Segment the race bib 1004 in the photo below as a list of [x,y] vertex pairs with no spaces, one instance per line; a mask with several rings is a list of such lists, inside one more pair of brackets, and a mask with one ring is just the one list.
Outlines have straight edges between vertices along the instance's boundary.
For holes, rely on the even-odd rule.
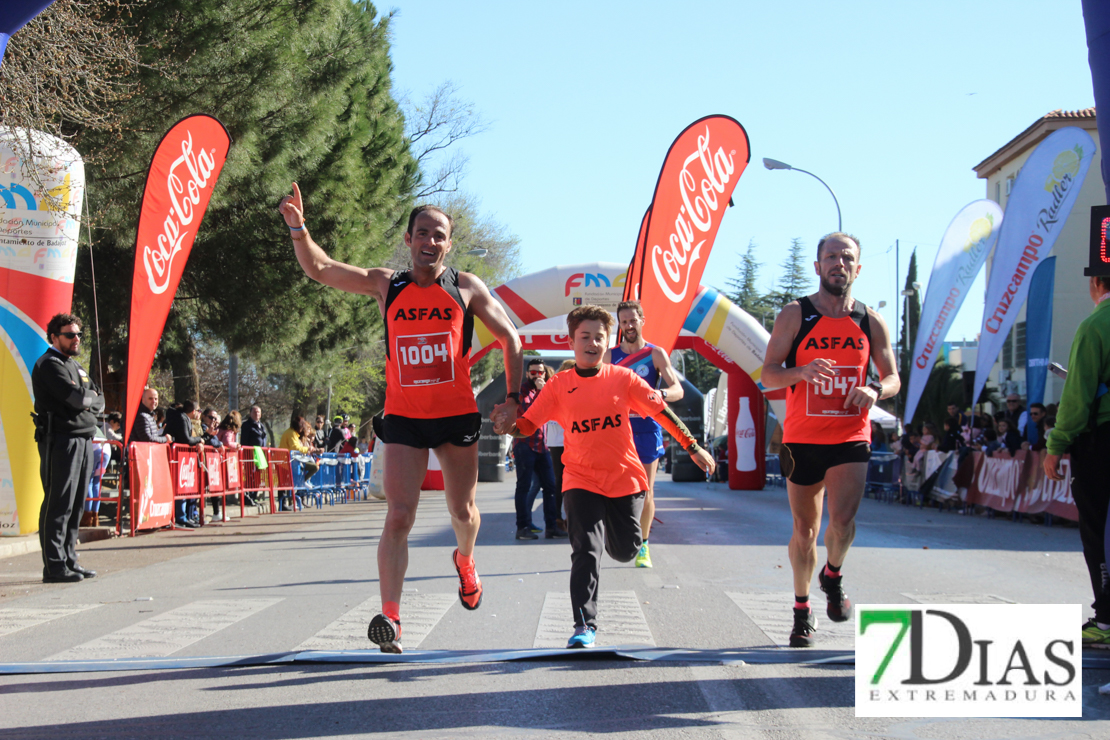
[[807,383],[807,400],[806,415],[822,417],[839,416],[858,416],[862,409],[856,405],[845,409],[844,404],[852,389],[860,383],[860,368],[855,366],[838,366],[832,368],[835,377],[825,379],[818,385]]
[[452,340],[450,332],[401,336],[396,337],[396,358],[401,386],[424,386],[454,382],[454,364],[452,360]]

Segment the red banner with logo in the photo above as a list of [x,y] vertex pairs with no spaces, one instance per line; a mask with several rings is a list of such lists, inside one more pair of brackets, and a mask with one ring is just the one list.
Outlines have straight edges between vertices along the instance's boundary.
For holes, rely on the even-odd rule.
[[[736,185],[750,159],[748,136],[741,124],[728,116],[715,115],[696,120],[675,139],[663,164],[647,220],[645,241],[637,269],[640,297],[647,320],[644,327],[644,339],[671,352],[694,297],[722,219]],[[634,290],[626,285],[626,295]]]
[[132,443],[130,447],[131,467],[131,487],[132,495],[135,499],[135,530],[154,529],[173,525],[173,492],[168,445],[153,443]]
[[204,464],[206,488],[211,493],[221,493],[224,491],[223,462],[223,457],[220,449],[209,446],[204,446]]
[[231,139],[223,124],[210,115],[192,115],[175,124],[163,138],[152,159],[146,182],[137,230],[135,265],[131,298],[124,439],[129,439],[130,432],[169,311],[196,236],[229,150]]
[[1074,521],[1078,521],[1078,512],[1070,488],[1071,476],[1069,455],[1063,456],[1059,465],[1064,479],[1060,481],[1049,480],[1045,475],[1043,468],[1044,451],[1030,452],[1029,468],[1024,496],[1019,500],[1017,509],[1024,513],[1047,513]]
[[198,494],[200,490],[200,481],[199,472],[200,464],[198,452],[185,445],[173,445],[173,461],[175,465],[174,489],[175,495],[179,496],[191,494]]

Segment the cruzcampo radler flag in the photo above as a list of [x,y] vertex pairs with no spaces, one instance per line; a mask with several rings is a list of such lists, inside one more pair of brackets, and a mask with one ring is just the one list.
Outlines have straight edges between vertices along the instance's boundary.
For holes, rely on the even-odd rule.
[[1041,261],[1049,255],[1081,189],[1095,152],[1095,144],[1087,132],[1075,127],[1065,127],[1054,132],[1041,142],[1024,163],[1012,188],[1006,207],[1004,220],[988,276],[982,328],[980,335],[973,399],[978,399],[989,373],[1028,294],[1031,278]]
[[997,238],[1003,219],[1002,209],[993,201],[985,199],[972,202],[959,211],[945,231],[935,260],[923,305],[912,358],[904,418],[907,424],[911,422],[934,364],[940,354],[947,334]]
[[192,115],[175,124],[163,138],[154,154],[146,181],[137,232],[130,315],[124,438],[128,439],[164,326],[187,260],[229,150],[231,138],[221,122],[208,115]]

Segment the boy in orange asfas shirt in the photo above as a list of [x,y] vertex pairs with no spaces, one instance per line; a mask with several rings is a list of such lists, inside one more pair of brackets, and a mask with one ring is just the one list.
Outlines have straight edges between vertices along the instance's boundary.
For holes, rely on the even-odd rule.
[[570,592],[576,630],[568,642],[567,648],[591,648],[595,641],[598,584],[602,546],[615,561],[629,562],[636,556],[642,541],[640,518],[648,485],[644,468],[637,455],[628,418],[630,409],[645,417],[654,417],[680,443],[700,468],[711,473],[715,467],[712,456],[700,447],[680,420],[668,408],[659,393],[628,368],[602,363],[613,324],[611,313],[602,307],[589,305],[576,308],[567,317],[571,348],[575,355],[575,368],[556,375],[525,413],[515,420],[494,412],[495,431],[526,437],[548,421],[557,421],[565,432],[563,490],[572,554]]

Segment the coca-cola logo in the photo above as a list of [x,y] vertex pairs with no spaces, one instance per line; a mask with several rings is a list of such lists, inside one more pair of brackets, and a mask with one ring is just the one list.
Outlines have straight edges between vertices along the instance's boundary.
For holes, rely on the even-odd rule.
[[[697,136],[697,149],[687,156],[678,175],[678,187],[683,204],[674,218],[674,227],[670,234],[667,248],[652,245],[651,261],[654,274],[662,292],[674,303],[681,303],[687,294],[693,267],[702,258],[701,249],[708,237],[699,239],[701,235],[710,233],[715,229],[714,219],[719,217],[723,203],[718,196],[724,193],[735,169],[735,150],[728,154],[719,146],[715,154],[710,152],[710,134],[708,124],[703,135]],[[696,175],[692,168],[699,170]]]
[[183,457],[179,462],[179,477],[178,475],[179,488],[184,489],[190,489],[196,486],[198,468],[196,456]]
[[745,428],[740,428],[736,430],[736,437],[739,439],[754,439],[756,436],[755,428],[751,427]]
[[202,191],[209,186],[209,179],[216,166],[213,152],[202,150],[194,153],[192,132],[186,131],[186,137],[181,142],[181,155],[170,165],[166,180],[166,189],[170,208],[164,217],[162,233],[157,237],[157,247],[153,249],[148,246],[143,246],[143,262],[151,292],[159,295],[167,290],[171,278],[174,259],[181,250],[181,244],[190,231],[186,228],[192,224],[197,214],[195,207],[200,204]]

